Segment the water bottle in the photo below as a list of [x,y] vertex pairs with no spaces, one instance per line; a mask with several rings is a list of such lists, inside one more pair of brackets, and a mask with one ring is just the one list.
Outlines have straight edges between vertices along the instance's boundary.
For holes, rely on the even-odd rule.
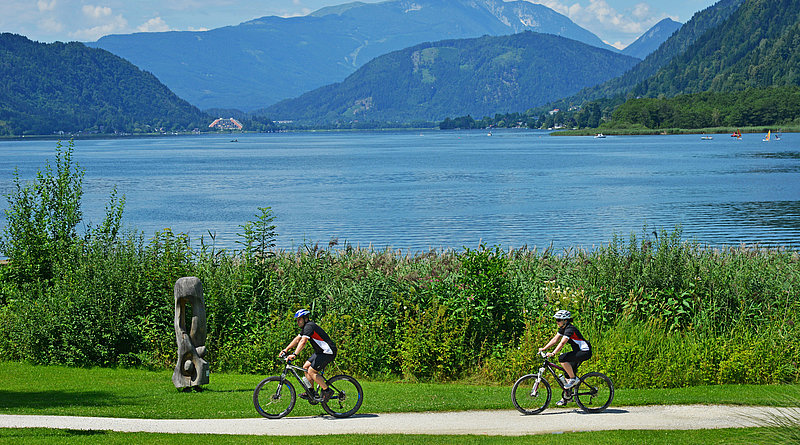
[[564,375],[563,374],[559,376],[559,379],[562,385],[566,385],[566,379]]
[[312,388],[311,384],[305,375],[304,377],[303,375],[302,379],[301,379],[306,389],[308,389]]

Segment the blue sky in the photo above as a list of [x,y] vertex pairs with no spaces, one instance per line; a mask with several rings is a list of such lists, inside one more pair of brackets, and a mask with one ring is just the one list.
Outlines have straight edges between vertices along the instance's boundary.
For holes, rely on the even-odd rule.
[[[273,15],[285,17],[305,15],[322,7],[346,3],[350,0],[4,0],[0,17],[0,31],[21,34],[40,42],[67,41],[94,41],[106,34],[177,30],[204,30],[236,24],[258,17]],[[684,23],[696,12],[714,4],[716,0],[527,0],[547,6],[563,14],[609,43],[622,48],[666,16]],[[360,0],[373,3],[379,0]]]

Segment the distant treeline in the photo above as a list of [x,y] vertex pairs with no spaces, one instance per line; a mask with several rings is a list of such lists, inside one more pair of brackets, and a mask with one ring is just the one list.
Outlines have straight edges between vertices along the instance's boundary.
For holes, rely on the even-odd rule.
[[672,128],[695,129],[715,127],[752,127],[790,125],[800,123],[800,86],[783,86],[766,88],[750,88],[743,91],[726,93],[714,92],[705,92],[666,98],[635,98],[622,103],[621,99],[605,99],[590,102],[579,108],[549,112],[536,117],[532,111],[485,117],[477,121],[470,116],[444,119],[440,124],[440,129],[501,127],[554,128],[627,128],[642,127],[652,129]]
[[577,107],[571,110],[553,110],[545,112],[535,109],[531,109],[524,112],[517,112],[502,114],[496,114],[492,117],[487,116],[477,120],[468,115],[454,118],[447,118],[439,124],[440,129],[464,129],[497,127],[498,128],[534,128],[545,129],[558,127],[579,128],[594,128],[610,118],[615,106],[621,102],[604,99],[591,102],[582,107]]
[[800,120],[800,87],[794,86],[752,89],[734,93],[703,92],[666,99],[645,98],[628,100],[613,112],[610,126],[623,127],[638,125],[653,129],[670,128],[738,127],[780,125],[796,123]]

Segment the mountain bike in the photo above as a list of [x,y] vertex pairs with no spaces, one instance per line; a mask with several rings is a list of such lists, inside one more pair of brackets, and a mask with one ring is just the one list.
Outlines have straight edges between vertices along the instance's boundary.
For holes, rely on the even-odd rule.
[[597,372],[589,372],[580,377],[578,383],[570,389],[565,388],[565,379],[563,373],[560,378],[556,371],[566,372],[563,368],[550,361],[545,353],[540,352],[539,356],[544,362],[537,373],[522,376],[514,384],[512,390],[512,400],[515,407],[523,414],[538,414],[548,407],[552,397],[552,391],[551,386],[546,377],[548,372],[561,388],[563,400],[574,400],[583,411],[591,413],[600,412],[608,408],[614,398],[614,388],[612,380],[604,374]]
[[314,391],[313,386],[300,376],[305,374],[305,369],[292,364],[290,360],[285,360],[285,366],[281,375],[271,376],[261,381],[255,389],[253,396],[253,402],[258,413],[266,418],[279,419],[289,414],[295,406],[297,393],[293,384],[289,377],[293,376],[303,390],[301,397],[306,399],[311,405],[320,404],[325,411],[332,416],[339,418],[349,417],[358,411],[363,401],[363,391],[361,386],[355,378],[347,375],[337,375],[329,379],[325,378],[324,373],[320,373],[329,388],[333,390],[332,396],[326,401]]

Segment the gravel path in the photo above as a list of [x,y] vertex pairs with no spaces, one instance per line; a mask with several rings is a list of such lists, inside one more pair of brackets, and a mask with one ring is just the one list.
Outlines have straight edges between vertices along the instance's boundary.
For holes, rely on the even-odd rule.
[[629,429],[704,429],[763,426],[765,419],[777,415],[797,414],[797,408],[780,408],[691,405],[677,406],[614,407],[600,414],[586,414],[576,409],[549,409],[538,415],[526,416],[511,410],[487,411],[408,413],[358,414],[348,419],[336,419],[328,416],[292,417],[276,420],[259,418],[243,419],[211,419],[165,420],[60,416],[14,415],[0,415],[0,427],[40,427],[82,430],[110,430],[124,432],[196,433],[209,434],[289,435],[360,434],[446,434],[519,435],[581,431]]

